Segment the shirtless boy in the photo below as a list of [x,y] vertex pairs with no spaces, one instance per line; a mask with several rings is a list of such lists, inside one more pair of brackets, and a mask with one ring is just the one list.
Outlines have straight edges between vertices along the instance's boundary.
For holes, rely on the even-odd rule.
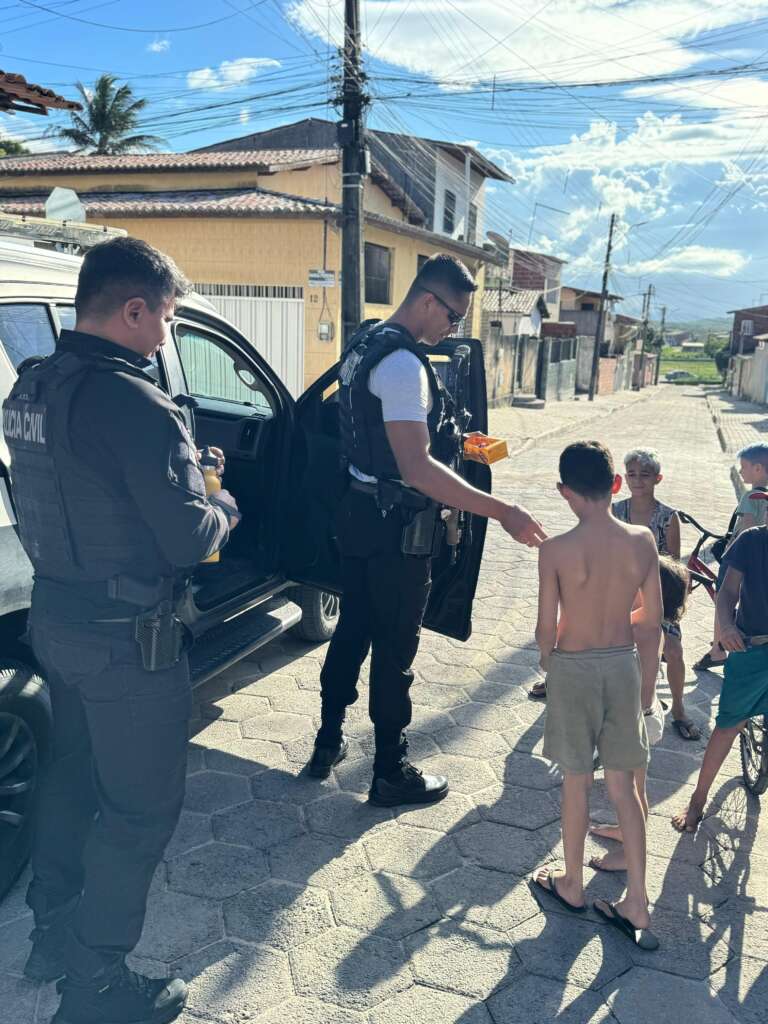
[[658,556],[654,539],[648,528],[622,523],[611,515],[611,496],[621,486],[610,453],[599,442],[581,442],[567,446],[560,458],[559,491],[580,521],[573,530],[542,543],[539,559],[539,609],[536,636],[547,681],[548,696],[543,755],[558,764],[564,776],[561,810],[565,871],[543,867],[532,877],[535,885],[552,894],[568,911],[584,914],[583,863],[594,750],[598,750],[605,772],[606,786],[623,834],[628,880],[626,896],[618,903],[595,900],[594,909],[609,923],[644,949],[658,949],[658,940],[651,932],[645,881],[646,859],[645,820],[632,773],[647,764],[648,744],[641,706],[652,699],[652,694],[644,695],[630,614],[639,591],[642,598],[642,618],[634,624],[635,636],[640,632],[658,647],[661,635],[662,604]]

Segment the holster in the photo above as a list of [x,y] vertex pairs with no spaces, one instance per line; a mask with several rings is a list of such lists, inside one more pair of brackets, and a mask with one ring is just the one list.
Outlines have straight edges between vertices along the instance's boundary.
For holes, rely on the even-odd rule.
[[139,614],[135,619],[135,637],[141,653],[142,663],[145,670],[150,672],[159,671],[170,668],[177,664],[181,658],[184,648],[186,628],[176,614],[173,602],[163,601],[153,608]]
[[426,508],[403,515],[407,520],[404,525],[401,536],[401,553],[408,555],[426,557],[434,557],[439,553],[441,545],[443,526],[443,521],[439,514],[440,506],[430,500]]

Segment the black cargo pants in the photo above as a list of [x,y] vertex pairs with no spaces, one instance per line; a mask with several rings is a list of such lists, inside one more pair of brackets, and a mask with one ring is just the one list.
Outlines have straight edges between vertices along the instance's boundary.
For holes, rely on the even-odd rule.
[[153,672],[143,670],[131,623],[71,623],[34,610],[34,599],[29,628],[34,649],[49,684],[53,710],[53,750],[39,786],[32,860],[33,878],[26,897],[39,927],[53,922],[63,908],[75,907],[65,957],[70,975],[84,981],[115,964],[136,945],[142,930],[150,882],[178,820],[184,796],[191,694],[187,656],[171,669]]
[[400,735],[411,720],[410,688],[413,680],[411,666],[417,652],[431,581],[431,558],[401,554],[400,548],[403,520],[397,507],[382,517],[373,497],[350,489],[343,500],[335,523],[342,554],[343,594],[338,622],[321,673],[322,724],[320,738],[331,742],[336,738],[346,707],[358,700],[357,684],[362,663],[371,651],[369,713],[375,729],[376,751],[373,774],[386,775],[398,764]]

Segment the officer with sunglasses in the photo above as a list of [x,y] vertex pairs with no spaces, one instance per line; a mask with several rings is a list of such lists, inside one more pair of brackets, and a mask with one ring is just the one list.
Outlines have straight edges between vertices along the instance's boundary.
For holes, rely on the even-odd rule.
[[348,743],[342,731],[346,708],[358,699],[357,686],[361,664],[371,651],[369,711],[375,730],[375,752],[369,802],[381,806],[434,803],[449,792],[445,777],[425,775],[408,761],[405,731],[411,720],[412,668],[430,588],[433,539],[439,528],[439,507],[445,506],[496,519],[516,541],[535,547],[546,537],[539,523],[525,510],[473,488],[449,468],[462,441],[452,417],[452,404],[423,349],[437,344],[465,318],[476,284],[466,267],[454,257],[438,253],[423,265],[400,306],[387,321],[364,324],[352,339],[339,370],[339,402],[342,448],[349,475],[349,487],[338,514],[337,531],[342,553],[343,595],[340,618],[321,673],[321,722],[308,772],[322,779],[347,756]]

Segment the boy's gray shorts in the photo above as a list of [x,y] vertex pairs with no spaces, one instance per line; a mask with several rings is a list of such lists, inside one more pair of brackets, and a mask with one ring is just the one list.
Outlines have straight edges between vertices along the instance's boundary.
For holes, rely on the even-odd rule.
[[573,774],[592,773],[595,748],[599,753],[602,764],[608,770],[632,771],[647,766],[649,747],[641,705],[641,675],[638,655],[634,646],[573,652],[553,650],[546,679],[547,699],[543,753],[546,758],[558,764],[564,773]]

